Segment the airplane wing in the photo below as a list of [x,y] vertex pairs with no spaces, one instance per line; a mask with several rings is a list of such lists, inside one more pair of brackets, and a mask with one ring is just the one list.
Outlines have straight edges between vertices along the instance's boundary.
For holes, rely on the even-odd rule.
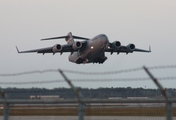
[[147,53],[151,52],[151,49],[149,45],[149,50],[139,49],[140,48],[135,48],[135,45],[134,44],[130,44],[126,46],[120,46],[122,45],[118,46],[113,46],[113,44],[109,45],[111,46],[106,47],[105,52],[110,52],[111,54],[115,52],[118,54],[121,53],[127,53],[125,54],[136,52],[149,52]]
[[65,39],[67,42],[68,43],[63,45],[57,44],[51,47],[44,48],[31,50],[23,51],[18,51],[20,50],[16,47],[18,53],[29,53],[34,52],[46,54],[44,53],[51,53],[56,54],[54,53],[60,52],[62,54],[64,52],[71,52],[71,53],[75,51],[77,51],[82,48],[85,47],[85,46],[87,42],[88,41],[74,41],[74,38],[77,39],[89,40],[89,38],[88,38],[77,36],[72,35],[71,31],[70,33],[69,31],[68,35],[64,36],[56,37],[41,39],[42,40],[47,40],[60,39],[65,38]]
[[86,44],[86,41],[83,42],[79,42],[81,43],[81,46],[76,46],[75,44],[77,43],[73,44],[65,44],[63,45],[57,44],[52,47],[48,47],[44,48],[36,49],[24,51],[19,51],[18,47],[16,45],[17,52],[20,53],[32,53],[33,52],[45,54],[46,53],[51,53],[56,54],[54,53],[60,52],[62,54],[64,52],[71,52],[78,51],[79,48],[82,48],[80,47]]
[[52,47],[44,48],[31,50],[23,51],[19,51],[18,47],[16,45],[17,52],[20,53],[29,53],[33,52],[42,53],[52,53]]

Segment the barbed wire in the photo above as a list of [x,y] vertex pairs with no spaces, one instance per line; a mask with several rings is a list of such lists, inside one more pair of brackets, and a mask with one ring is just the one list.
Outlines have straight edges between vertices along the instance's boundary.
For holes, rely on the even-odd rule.
[[[115,74],[126,73],[130,72],[134,72],[138,71],[143,70],[143,67],[139,67],[139,68],[128,69],[124,70],[113,71],[99,72],[85,72],[81,71],[69,70],[63,70],[65,69],[61,70],[66,73],[76,74],[87,75],[100,75]],[[58,69],[49,69],[45,70],[38,70],[23,72],[18,73],[14,73],[0,74],[0,77],[11,77],[24,75],[35,74],[40,74],[49,73],[58,72]],[[151,70],[164,69],[172,69],[176,68],[176,65],[162,65],[164,66],[160,66],[146,67]]]
[[[120,79],[116,78],[111,78],[113,79],[73,79],[70,81],[75,82],[118,82],[122,81],[126,82],[131,81],[141,81],[152,80],[149,78],[118,78]],[[49,84],[56,83],[65,82],[65,80],[61,80],[57,79],[59,80],[51,80],[39,81],[35,81],[19,82],[0,82],[1,85],[24,85],[28,84],[26,85],[33,84]],[[162,77],[156,79],[160,80],[176,80],[176,76],[171,76],[173,77]]]
[[159,66],[147,67],[147,68],[151,70],[164,69],[172,69],[176,68],[176,65],[161,65],[163,66]]
[[39,70],[29,71],[17,73],[12,73],[8,74],[10,73],[6,74],[0,74],[0,77],[10,77],[13,76],[11,77],[16,76],[26,75],[33,74],[38,74],[36,73],[40,74],[49,73],[53,72],[51,73],[56,72],[58,72],[58,70],[54,69],[49,69],[45,70]]
[[[124,70],[113,71],[101,72],[87,72],[79,71],[67,70],[63,70],[63,72],[75,74],[90,75],[102,75],[113,74],[126,73],[130,72],[134,72],[138,71],[143,70],[143,67],[139,67],[139,68],[128,69]],[[170,68],[171,69],[176,68],[176,65],[165,65],[161,66],[158,66],[146,67],[151,70],[162,69],[169,69]]]
[[126,73],[131,72],[139,71],[143,69],[142,67],[140,68],[136,68],[124,70],[114,71],[100,72],[87,72],[79,71],[67,70],[63,70],[63,72],[75,74],[88,75],[101,75],[114,74]]

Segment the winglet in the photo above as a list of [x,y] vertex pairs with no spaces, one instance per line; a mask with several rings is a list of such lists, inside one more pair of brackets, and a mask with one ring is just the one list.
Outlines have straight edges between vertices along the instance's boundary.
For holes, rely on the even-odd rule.
[[149,46],[149,52],[151,52],[151,46]]
[[18,48],[16,45],[16,49],[18,53],[21,53]]

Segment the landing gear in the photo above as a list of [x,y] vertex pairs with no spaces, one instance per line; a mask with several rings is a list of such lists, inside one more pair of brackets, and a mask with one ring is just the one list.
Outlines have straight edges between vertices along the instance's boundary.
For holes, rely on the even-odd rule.
[[93,63],[97,63],[102,64],[107,60],[107,57],[105,55],[104,57],[100,57],[95,59],[93,62]]
[[90,61],[86,58],[87,59],[82,59],[80,58],[76,60],[76,63],[79,64],[84,64]]

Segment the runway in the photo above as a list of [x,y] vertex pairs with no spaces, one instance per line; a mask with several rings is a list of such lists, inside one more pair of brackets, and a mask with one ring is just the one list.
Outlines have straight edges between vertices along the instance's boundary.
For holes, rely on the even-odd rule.
[[[166,120],[166,118],[164,117],[157,116],[151,117],[141,116],[135,117],[137,116],[85,116],[84,120]],[[59,120],[57,119],[62,120],[78,120],[78,116],[10,116],[9,119],[12,120]],[[0,116],[0,120],[3,120],[3,116]],[[176,120],[176,117],[174,117],[173,120]]]
[[[84,105],[86,106],[84,107],[91,108],[138,108],[136,107],[144,108],[148,108],[153,107],[151,108],[158,107],[164,107],[166,106],[165,103],[89,103]],[[41,109],[45,108],[46,109],[61,108],[78,108],[79,104],[77,103],[71,103],[69,104],[13,104],[12,103],[11,108],[24,108],[33,109],[38,108],[36,109]],[[173,107],[176,107],[176,104],[174,103],[173,102]]]

